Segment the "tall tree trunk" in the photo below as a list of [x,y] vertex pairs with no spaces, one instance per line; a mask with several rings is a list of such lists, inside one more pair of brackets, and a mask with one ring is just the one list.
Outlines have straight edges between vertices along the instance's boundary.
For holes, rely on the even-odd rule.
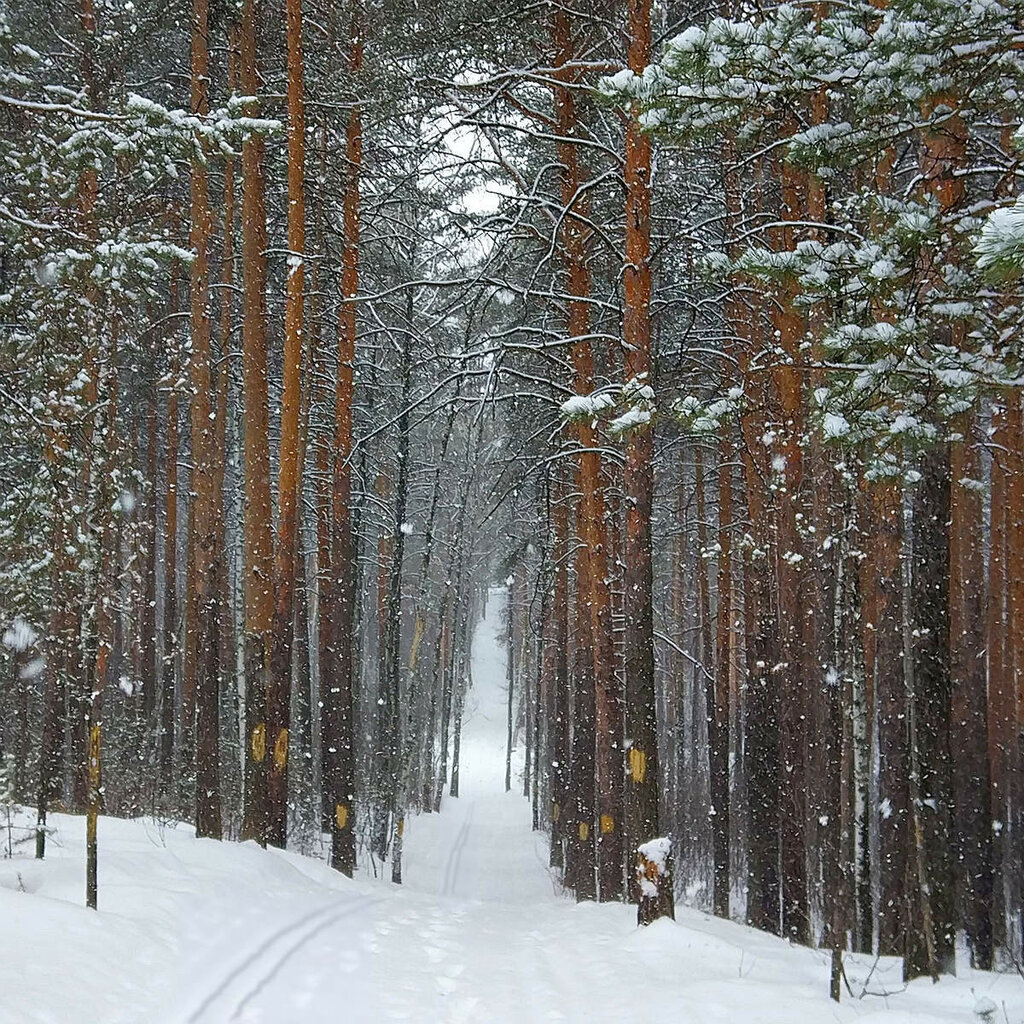
[[[650,422],[637,425],[627,436],[623,485],[627,503],[625,547],[625,734],[629,741],[626,783],[627,833],[631,850],[659,835],[659,778],[654,667],[652,577],[653,434]],[[651,274],[651,192],[653,168],[650,136],[642,128],[636,106],[629,111],[626,128],[624,172],[626,188],[624,294],[625,386],[639,391],[652,385]],[[627,0],[628,68],[640,75],[651,61],[651,0]],[[638,887],[633,885],[632,897],[638,899]]]
[[719,449],[718,554],[716,664],[713,708],[708,709],[709,735],[709,761],[712,821],[713,873],[713,911],[718,916],[729,918],[730,879],[730,688],[732,664],[731,652],[733,629],[732,580],[732,474],[733,448],[730,426],[722,428]]
[[278,521],[275,566],[274,621],[267,710],[268,732],[273,749],[267,765],[267,841],[278,847],[286,846],[288,819],[288,761],[296,574],[298,570],[296,541],[300,477],[299,452],[305,265],[305,106],[303,72],[301,0],[286,0],[288,135],[288,254],[286,281],[285,320],[278,490]]
[[[779,630],[782,647],[782,675],[780,717],[780,828],[783,934],[800,943],[810,942],[810,920],[807,879],[807,780],[806,776],[808,697],[804,640],[808,612],[813,613],[804,600],[804,544],[799,528],[803,480],[802,436],[804,423],[800,345],[807,326],[795,303],[798,283],[788,278],[781,286],[773,321],[783,353],[774,373],[780,406],[782,437],[780,456],[783,461],[778,502],[778,546],[776,568],[779,608]],[[777,231],[776,248],[786,253],[794,248],[796,235],[791,223],[804,217],[807,197],[806,176],[786,162],[781,169],[782,195],[782,225]]]
[[[244,662],[246,735],[243,837],[266,844],[267,832],[267,723],[268,657],[274,607],[272,588],[273,581],[272,516],[269,449],[266,320],[266,224],[263,138],[253,133],[244,141],[242,155],[243,181],[242,212],[243,266],[243,303],[242,360],[244,419],[245,500],[244,512],[245,604]],[[256,0],[242,0],[240,36],[240,75],[243,94],[251,99],[246,106],[246,116],[258,118],[257,23]]]
[[699,637],[698,649],[699,666],[694,667],[700,678],[699,697],[703,704],[703,723],[707,746],[702,743],[701,757],[693,757],[692,786],[697,791],[700,779],[700,833],[694,836],[694,848],[701,851],[700,873],[703,879],[705,867],[703,853],[711,839],[712,867],[713,874],[713,840],[715,823],[710,802],[704,803],[703,796],[708,795],[713,781],[708,775],[709,789],[703,790],[703,774],[711,765],[715,726],[716,681],[709,573],[706,499],[707,487],[702,443],[698,441],[693,447],[696,530],[696,557],[695,561],[697,628]]
[[554,594],[552,604],[552,696],[548,735],[549,739],[547,760],[550,766],[551,786],[550,826],[551,830],[550,863],[553,867],[565,867],[566,824],[568,813],[570,746],[570,700],[568,658],[569,529],[566,488],[558,474],[551,516],[553,527],[552,559],[554,568]]
[[[411,336],[407,331],[402,334],[400,410],[396,426],[398,468],[395,487],[394,526],[390,549],[392,560],[387,598],[387,667],[385,701],[386,728],[381,738],[382,748],[385,752],[385,802],[394,822],[394,842],[392,850],[392,882],[401,883],[401,863],[407,795],[406,776],[407,767],[404,744],[403,702],[407,697],[402,688],[402,607],[405,541],[405,525],[408,505],[410,445],[409,407],[412,366]],[[407,291],[407,322],[412,320],[412,289]]]
[[511,791],[512,774],[512,756],[514,737],[514,702],[515,678],[517,669],[516,656],[515,629],[515,584],[514,575],[509,578],[507,586],[507,618],[508,622],[506,646],[507,650],[506,661],[506,681],[507,697],[506,722],[505,793]]
[[146,450],[146,480],[149,488],[142,527],[143,563],[142,603],[139,618],[139,680],[141,685],[143,717],[147,728],[156,736],[157,688],[158,684],[156,622],[157,576],[157,494],[158,394],[156,386],[149,391],[145,424]]
[[[165,460],[163,654],[159,740],[159,760],[161,788],[166,795],[165,806],[170,806],[170,794],[174,793],[173,763],[176,711],[176,685],[179,648],[179,622],[177,592],[177,545],[179,498],[178,489],[179,423],[178,377],[180,370],[180,342],[175,338],[168,377],[169,389],[165,407],[166,456]],[[176,281],[172,281],[172,297],[176,290]],[[172,308],[177,309],[177,299],[172,298]]]
[[[623,741],[622,701],[615,673],[605,500],[599,441],[594,418],[584,416],[578,425],[580,495],[577,510],[577,534],[588,549],[588,576],[577,579],[578,599],[590,611],[596,717],[597,822],[597,854],[600,900],[619,900],[623,894],[623,815],[622,811]],[[570,355],[575,374],[574,389],[577,395],[588,396],[594,387],[594,356],[589,336],[591,279],[589,260],[591,238],[584,177],[579,158],[579,128],[574,89],[579,72],[561,69],[554,90],[563,210],[561,248],[566,274],[567,310],[566,331],[571,344]],[[560,7],[552,17],[552,35],[556,68],[563,69],[576,59],[574,38],[568,12]]]
[[[114,618],[112,611],[117,574],[113,567],[117,547],[109,517],[111,497],[109,484],[105,481],[97,484],[95,496],[94,527],[98,532],[93,589],[95,603],[91,618],[96,644],[93,668],[91,693],[87,709],[87,756],[86,905],[96,910],[98,899],[98,817],[103,805],[102,760],[103,705],[109,661],[113,646]],[[104,398],[102,447],[115,467],[119,464],[116,432],[118,389],[116,362],[117,354],[117,323],[112,325],[108,367],[99,358],[94,366],[96,396]]]
[[[956,931],[953,859],[951,851],[952,760],[950,746],[950,696],[948,556],[949,547],[950,469],[947,451],[940,447],[926,456],[912,511],[912,612],[910,624],[913,660],[913,724],[911,753],[915,762],[911,776],[919,795],[914,801],[916,885],[911,888],[918,902],[905,955],[905,974],[909,977],[954,972]],[[923,927],[926,910],[928,928]]]
[[906,936],[906,879],[909,836],[909,804],[906,729],[906,706],[902,630],[901,533],[902,516],[901,483],[893,478],[885,477],[866,483],[865,557],[861,572],[863,644],[868,709],[875,708],[878,743],[878,825],[877,829],[879,880],[878,949],[884,955],[903,955]]
[[[598,893],[595,879],[596,851],[594,832],[595,804],[595,692],[593,682],[593,659],[592,618],[584,601],[576,600],[573,610],[575,621],[575,645],[573,655],[572,733],[571,738],[569,818],[566,883],[574,889],[577,901],[596,899]],[[587,546],[577,537],[576,560],[577,589],[589,573],[589,552]]]
[[[226,722],[237,721],[233,700],[237,691],[234,605],[232,599],[227,547],[228,541],[225,517],[225,476],[229,445],[228,422],[232,375],[231,364],[232,302],[234,285],[235,159],[227,158],[224,168],[223,214],[224,219],[221,261],[220,326],[219,366],[216,381],[216,406],[214,414],[212,471],[213,475],[215,608],[211,621],[216,636],[210,640],[217,649],[218,676],[217,689],[217,726],[209,719],[215,712],[199,694],[199,707],[203,722],[197,724],[197,757],[201,744],[217,730],[217,771],[221,770],[219,754],[220,740],[220,700],[229,695],[225,710],[231,712]],[[228,54],[228,85],[233,91],[237,78],[237,31],[232,29]],[[218,776],[223,811],[224,780]],[[229,724],[230,733],[234,737],[234,729]]]
[[993,828],[993,863],[994,887],[992,912],[994,945],[1005,941],[1005,892],[1007,857],[1008,783],[1013,766],[1007,757],[1014,725],[1015,701],[1011,685],[1013,655],[1006,647],[1009,601],[1007,574],[1008,492],[1008,472],[1012,472],[1011,440],[1008,420],[1009,408],[1014,399],[1014,389],[1007,389],[994,404],[992,412],[992,449],[990,503],[990,538],[988,568],[988,609],[986,647],[988,666],[988,754],[991,789],[990,806]]
[[[214,469],[216,439],[212,411],[211,346],[211,319],[209,307],[210,243],[213,227],[210,209],[205,147],[197,140],[192,162],[191,246],[196,255],[191,268],[191,430],[192,462],[190,489],[194,496],[190,521],[194,570],[194,595],[189,603],[197,616],[186,633],[194,664],[196,723],[196,784],[195,821],[197,837],[221,838],[219,755],[219,717],[218,608],[216,572],[219,516]],[[192,111],[200,118],[209,112],[208,0],[192,0]]]
[[[988,694],[985,659],[986,623],[983,550],[980,525],[984,520],[981,458],[973,437],[976,418],[974,411],[962,414],[954,425],[959,436],[950,449],[951,483],[949,544],[949,616],[952,694],[952,749],[957,751],[954,767],[955,821],[958,847],[960,901],[974,967],[990,970],[993,960],[991,905],[993,894],[991,797],[988,752]],[[965,201],[964,179],[958,172],[966,166],[967,129],[955,95],[939,94],[928,97],[921,110],[926,119],[939,112],[939,126],[924,131],[921,165],[924,188],[939,206],[941,223],[948,226]],[[950,325],[950,342],[966,353],[969,339],[962,321]],[[941,288],[947,267],[926,267],[937,286]]]
[[1024,417],[1022,413],[1020,389],[1014,389],[1009,396],[1007,415],[1008,442],[1011,455],[1007,480],[1007,504],[1008,516],[1006,541],[1007,557],[1006,571],[1008,584],[1005,647],[1009,656],[1007,668],[1011,706],[1006,709],[1011,723],[1003,756],[1012,767],[1005,780],[1006,808],[1003,826],[1005,835],[1003,876],[1007,887],[1007,901],[1012,906],[1018,906],[1021,898],[1022,832],[1022,800],[1024,796],[1024,781],[1021,769],[1021,732],[1024,725],[1024,639],[1020,636],[1024,626]]
[[762,401],[745,410],[740,418],[744,490],[754,545],[746,547],[744,565],[745,671],[743,694],[745,731],[744,748],[748,807],[747,836],[747,922],[758,929],[778,933],[780,925],[779,847],[778,842],[779,688],[772,667],[778,663],[777,622],[769,569],[775,539],[767,497],[768,469],[763,441],[764,421],[757,405],[766,406],[769,390],[768,381],[749,380],[751,351],[755,348],[760,311],[755,305],[750,314],[751,345],[740,347],[739,373],[750,391],[760,386]]
[[952,443],[950,456],[951,480],[949,547],[949,627],[952,683],[951,746],[957,753],[954,762],[954,787],[955,819],[960,871],[959,890],[964,926],[970,943],[973,967],[983,970],[991,970],[993,955],[991,908],[993,895],[992,844],[988,748],[987,686],[985,660],[984,557],[979,525],[983,522],[983,500],[979,488],[982,475],[978,450],[973,441],[973,417],[967,416],[962,422],[963,440]]

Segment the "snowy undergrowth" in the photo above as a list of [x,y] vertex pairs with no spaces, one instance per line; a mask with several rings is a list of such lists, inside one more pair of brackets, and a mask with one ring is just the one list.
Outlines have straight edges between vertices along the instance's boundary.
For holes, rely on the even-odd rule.
[[1024,982],[1017,975],[970,972],[933,984],[925,978],[903,987],[898,961],[849,958],[851,992],[839,1006],[828,1000],[829,956],[683,907],[677,919],[638,930],[632,906],[576,904],[563,895],[548,868],[545,837],[531,830],[529,803],[517,792],[504,793],[506,690],[499,601],[493,601],[474,641],[473,676],[463,735],[460,798],[446,800],[441,814],[412,817],[407,826],[401,888],[366,870],[349,881],[314,859],[244,844],[197,840],[188,826],[164,828],[149,820],[100,819],[99,912],[84,909],[84,821],[56,814],[46,861],[33,861],[28,842],[0,864],[0,1024],[258,1024],[355,1024],[400,1021],[428,1024],[533,1024],[552,1020],[580,1024],[824,1024],[835,1021],[877,1024],[1024,1024]]
[[[850,969],[854,993],[870,992],[837,1008],[827,1000],[828,957],[684,908],[676,921],[636,930],[631,907],[577,905],[557,895],[539,855],[543,848],[523,822],[524,800],[504,795],[450,802],[444,814],[411,821],[406,888],[366,877],[349,882],[314,860],[246,845],[196,841],[187,827],[163,828],[149,821],[101,820],[101,911],[83,909],[83,821],[58,815],[47,861],[39,863],[26,854],[0,863],[3,993],[0,1021],[87,1024],[127,1022],[336,1021],[683,1021],[688,1023],[801,1024],[856,1020],[869,1024],[920,1024],[982,1021],[974,1009],[995,1006],[992,1022],[1024,1023],[1024,984],[1017,976],[978,974],[940,982],[916,981],[904,992],[896,962],[855,960]],[[483,899],[490,887],[499,901],[509,876],[534,878],[512,903]],[[511,830],[491,842],[487,804]],[[509,834],[525,825],[515,851],[508,848]]]

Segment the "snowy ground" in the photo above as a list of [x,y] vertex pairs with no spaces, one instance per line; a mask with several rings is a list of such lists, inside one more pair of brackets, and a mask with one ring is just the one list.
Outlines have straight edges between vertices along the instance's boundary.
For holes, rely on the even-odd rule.
[[[504,653],[497,641],[500,599],[494,598],[474,642],[474,679],[463,740],[462,798],[447,801],[442,814],[420,816],[408,822],[403,887],[367,876],[347,881],[316,861],[255,846],[196,841],[185,826],[168,830],[148,821],[101,820],[100,913],[83,909],[83,821],[58,815],[52,858],[41,864],[21,856],[0,864],[0,1022],[71,1024],[220,1024],[273,1021],[277,1024],[354,1024],[398,1020],[425,1024],[569,1022],[682,1022],[686,1024],[806,1024],[856,1020],[864,1024],[943,1024],[984,1020],[974,1010],[990,999],[993,1024],[1024,1024],[1024,984],[1018,976],[977,974],[901,988],[895,963],[878,964],[866,986],[871,993],[836,1006],[827,999],[828,965],[824,955],[682,908],[678,919],[638,931],[631,907],[575,904],[561,895],[548,871],[545,843],[531,831],[528,802],[504,791]],[[852,966],[856,994],[861,994],[870,964]]]

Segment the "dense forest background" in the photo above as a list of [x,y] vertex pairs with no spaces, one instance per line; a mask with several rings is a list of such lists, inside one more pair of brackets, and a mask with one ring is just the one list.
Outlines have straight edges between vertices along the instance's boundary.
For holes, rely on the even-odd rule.
[[[527,746],[522,786],[578,899],[637,899],[632,850],[662,834],[674,838],[675,897],[836,953],[835,994],[843,948],[903,955],[907,976],[950,971],[959,934],[978,968],[1021,961],[1024,469],[1018,273],[1024,251],[1018,150],[1024,43],[1019,4],[936,0],[777,4],[477,2],[33,0],[0,7],[0,724],[8,780],[20,801],[38,807],[37,855],[45,855],[49,809],[114,814],[194,820],[199,835],[283,845],[328,857],[341,872],[383,863],[400,882],[402,833],[458,788],[459,730],[469,679],[469,643],[489,586],[509,588],[509,743]],[[89,900],[97,900],[93,842]]]

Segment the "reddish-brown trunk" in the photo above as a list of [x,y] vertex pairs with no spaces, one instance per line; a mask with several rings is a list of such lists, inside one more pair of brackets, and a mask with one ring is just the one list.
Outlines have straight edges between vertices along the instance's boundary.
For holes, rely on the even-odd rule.
[[[606,516],[598,435],[593,421],[588,419],[578,425],[580,493],[576,512],[578,537],[588,550],[588,575],[577,579],[577,601],[590,611],[596,717],[597,852],[600,900],[619,900],[623,895],[622,790],[622,708],[614,668]],[[559,160],[562,167],[561,196],[565,214],[562,224],[562,256],[566,267],[567,333],[571,343],[570,353],[575,375],[574,390],[578,395],[588,395],[594,387],[594,357],[590,341],[590,272],[588,262],[590,234],[576,135],[578,131],[573,72],[563,72],[554,90]],[[552,30],[556,67],[561,68],[575,59],[574,42],[568,13],[560,8],[553,17]]]
[[[266,715],[269,647],[273,621],[273,585],[272,516],[269,450],[266,324],[266,224],[263,138],[257,133],[246,137],[242,153],[243,186],[242,207],[243,303],[242,364],[244,412],[245,511],[244,518],[244,601],[245,611],[244,664],[246,703],[245,788],[242,837],[265,843],[267,832],[267,776],[265,762],[268,751]],[[258,117],[257,26],[256,0],[243,0],[240,31],[240,76],[243,95],[252,98],[245,108],[247,116]]]
[[[625,734],[629,741],[626,798],[629,844],[632,848],[659,836],[659,781],[654,674],[651,517],[653,494],[653,438],[650,423],[640,423],[627,434],[623,486],[627,503],[624,554],[625,570]],[[641,128],[637,107],[630,109],[626,127],[624,166],[626,197],[625,213],[624,320],[624,376],[627,386],[638,388],[652,385],[651,274],[651,206],[652,152],[650,135]],[[628,66],[636,75],[642,73],[651,60],[651,0],[627,0]]]
[[286,0],[288,135],[288,257],[287,261],[278,491],[278,518],[275,572],[274,623],[268,694],[268,742],[272,744],[267,766],[267,843],[284,848],[287,837],[289,731],[297,561],[296,550],[299,498],[299,435],[301,396],[300,379],[302,366],[305,263],[305,105],[303,72],[301,0]]
[[[783,659],[780,713],[780,827],[783,933],[798,942],[807,943],[810,939],[806,860],[807,797],[806,792],[806,726],[809,709],[808,681],[805,677],[803,574],[804,546],[798,527],[803,479],[802,433],[804,420],[800,345],[807,326],[795,303],[798,283],[789,277],[779,287],[772,317],[782,353],[774,372],[781,417],[781,443],[778,456],[784,461],[778,493],[778,542],[776,576],[779,599],[779,628]],[[792,221],[804,219],[807,200],[806,175],[786,162],[781,168],[782,212],[774,243],[777,251],[791,251],[796,243]],[[786,134],[795,129],[787,124]]]

